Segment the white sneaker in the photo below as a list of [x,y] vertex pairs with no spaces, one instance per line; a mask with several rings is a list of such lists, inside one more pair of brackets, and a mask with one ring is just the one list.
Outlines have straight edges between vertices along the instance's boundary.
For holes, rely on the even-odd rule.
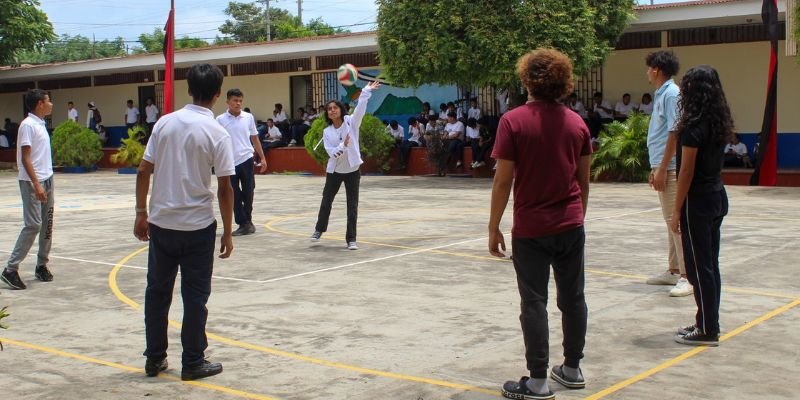
[[476,168],[477,163],[478,164],[477,162],[473,162],[472,164],[471,162],[470,168],[472,169]]
[[669,271],[665,271],[647,279],[646,283],[650,285],[676,285],[680,277],[681,276],[677,274],[673,274]]
[[347,247],[348,250],[358,250],[358,247],[356,242],[354,241],[350,242],[348,242]]
[[461,161],[457,161],[456,166],[456,168],[458,168],[462,166],[462,162]]
[[669,293],[671,297],[680,297],[687,296],[693,294],[693,287],[686,278],[681,277],[670,291]]
[[477,168],[485,166],[485,162],[481,161],[475,164],[476,169]]

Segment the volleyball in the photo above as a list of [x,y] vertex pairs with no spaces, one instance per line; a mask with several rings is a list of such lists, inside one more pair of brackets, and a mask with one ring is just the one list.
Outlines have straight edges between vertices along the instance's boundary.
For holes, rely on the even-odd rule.
[[355,84],[357,80],[358,73],[357,68],[353,65],[348,63],[340,66],[338,70],[337,76],[340,83],[345,86],[351,86]]

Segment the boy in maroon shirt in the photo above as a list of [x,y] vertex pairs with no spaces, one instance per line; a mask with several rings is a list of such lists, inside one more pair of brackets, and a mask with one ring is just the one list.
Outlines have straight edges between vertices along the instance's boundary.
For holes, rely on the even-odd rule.
[[553,267],[558,294],[558,307],[562,313],[564,363],[551,369],[550,377],[568,388],[579,389],[586,385],[578,364],[583,357],[587,322],[587,309],[584,297],[584,220],[588,201],[591,140],[589,130],[581,117],[558,101],[573,91],[572,64],[564,54],[552,49],[539,49],[522,56],[517,65],[517,71],[529,94],[529,102],[504,114],[500,121],[492,157],[498,160],[492,194],[488,244],[490,254],[504,258],[505,242],[499,227],[513,183],[514,195],[512,250],[521,301],[520,317],[530,378],[526,376],[518,381],[508,381],[503,387],[503,395],[510,398],[539,399],[556,398],[547,383],[549,357],[547,304],[550,267]]

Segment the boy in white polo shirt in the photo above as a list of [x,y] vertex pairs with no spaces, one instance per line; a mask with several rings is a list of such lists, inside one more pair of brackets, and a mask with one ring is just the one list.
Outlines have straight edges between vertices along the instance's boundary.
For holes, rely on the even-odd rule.
[[[145,373],[152,378],[167,368],[167,337],[168,317],[176,275],[180,266],[183,306],[184,310],[181,340],[183,348],[181,380],[193,380],[222,373],[222,364],[206,361],[203,354],[208,345],[205,330],[207,316],[206,302],[210,296],[217,222],[213,210],[213,194],[211,190],[211,172],[213,168],[217,176],[217,194],[223,226],[219,258],[228,258],[233,250],[231,225],[233,196],[229,176],[234,174],[233,154],[230,135],[217,123],[211,110],[220,95],[223,75],[218,67],[207,64],[196,64],[187,72],[187,82],[193,103],[160,119],[156,124],[138,169],[136,185],[136,217],[133,234],[140,240],[149,242],[147,285],[145,297],[146,358]],[[151,173],[153,177],[152,195],[150,199],[150,214],[148,218],[147,198]]]
[[53,179],[50,139],[44,118],[52,112],[53,106],[46,91],[38,89],[31,89],[25,95],[25,104],[30,111],[27,117],[20,123],[17,141],[17,163],[20,167],[18,176],[22,201],[24,224],[4,271],[0,275],[0,279],[13,289],[22,290],[27,288],[18,275],[19,265],[27,255],[37,235],[39,236],[39,248],[35,273],[37,279],[44,282],[52,281],[53,277],[47,267],[52,241],[53,215],[54,208]]
[[252,211],[255,185],[253,151],[257,152],[260,161],[259,174],[267,171],[267,163],[259,140],[254,117],[248,112],[242,110],[243,94],[241,90],[234,88],[227,91],[227,111],[216,118],[219,123],[231,136],[233,149],[233,157],[235,168],[235,175],[231,176],[231,183],[234,195],[234,215],[235,221],[240,227],[233,232],[233,236],[249,235],[255,232],[255,227],[252,221]]

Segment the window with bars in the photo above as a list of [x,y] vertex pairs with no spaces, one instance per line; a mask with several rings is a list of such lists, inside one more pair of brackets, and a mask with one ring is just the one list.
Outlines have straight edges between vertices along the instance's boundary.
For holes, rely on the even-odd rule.
[[138,83],[153,82],[155,78],[153,71],[137,71],[139,72],[120,73],[105,75],[99,75],[94,77],[94,86],[102,86]]
[[578,98],[588,110],[592,103],[594,92],[603,92],[603,67],[595,67],[583,75],[575,79],[575,83],[574,90],[578,97]]
[[72,88],[91,87],[91,79],[90,75],[85,77],[70,78],[60,79],[46,80],[38,82],[38,87],[45,90],[67,89]]
[[[732,43],[767,41],[769,40],[768,34],[763,24],[749,24],[747,25],[741,25],[714,27],[709,27],[678,29],[668,30],[668,47]],[[778,28],[779,40],[785,40],[786,31],[785,22],[779,22]]]
[[[190,68],[186,67],[187,68],[174,68],[174,80],[185,80],[187,75]],[[221,70],[223,72],[223,76],[229,76],[228,71],[228,65],[217,65]],[[165,70],[159,70],[158,73],[159,81],[165,81]]]
[[0,93],[6,93],[25,92],[30,89],[36,88],[35,82],[15,82],[13,83],[6,83],[0,84]]
[[367,53],[358,53],[324,56],[318,56],[316,60],[318,70],[337,69],[342,65],[348,63],[353,65],[359,68],[364,67],[372,67],[380,65],[377,52],[369,52]]
[[621,36],[618,41],[615,48],[617,50],[641,49],[652,48],[660,48],[662,44],[662,39],[661,31],[649,31],[647,32],[638,32],[626,33]]
[[331,100],[338,100],[338,95],[339,83],[335,72],[323,72],[312,74],[312,92],[313,106],[317,107],[326,103]]
[[250,63],[233,64],[231,74],[233,76],[250,75],[274,73],[281,73],[303,71],[311,71],[311,58],[303,58],[301,59],[296,59],[277,61],[254,62]]

